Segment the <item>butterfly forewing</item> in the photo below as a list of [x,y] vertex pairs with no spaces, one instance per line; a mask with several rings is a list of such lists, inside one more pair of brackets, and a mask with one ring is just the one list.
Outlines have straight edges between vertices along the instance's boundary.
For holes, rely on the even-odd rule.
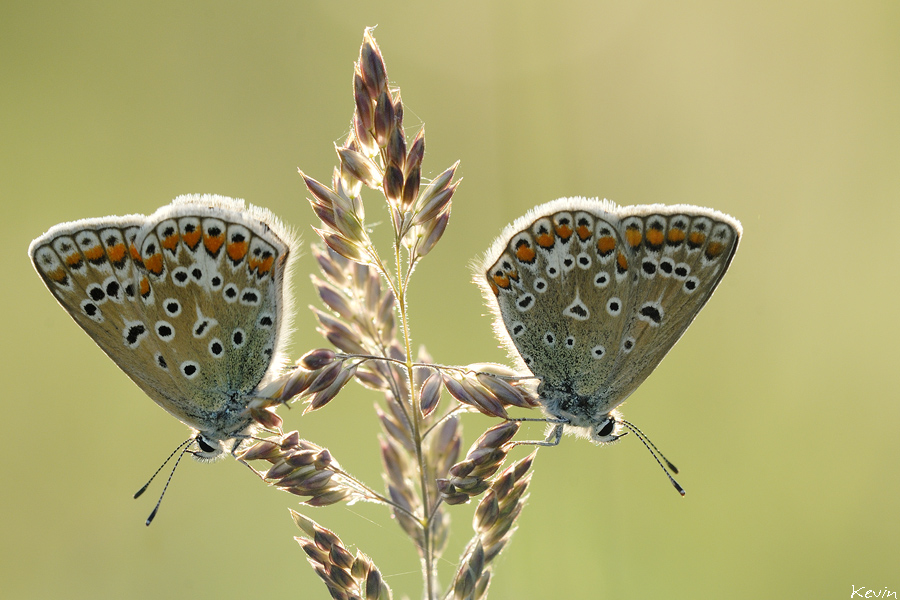
[[696,207],[667,207],[656,205],[647,208],[633,207],[636,214],[622,219],[619,228],[630,254],[629,277],[622,284],[627,288],[626,321],[619,347],[610,370],[611,377],[603,384],[611,390],[610,397],[622,401],[636,389],[656,367],[685,331],[709,299],[722,278],[735,252],[740,234],[739,226],[731,218],[713,211]]
[[[37,271],[51,292],[61,305],[83,329],[90,332],[95,341],[115,360],[123,340],[123,322],[139,317],[139,313],[134,304],[133,267],[128,247],[138,229],[140,216],[120,218],[114,226],[109,220],[84,220],[57,226],[31,244],[30,254]],[[107,303],[117,304],[114,310],[103,310]]]

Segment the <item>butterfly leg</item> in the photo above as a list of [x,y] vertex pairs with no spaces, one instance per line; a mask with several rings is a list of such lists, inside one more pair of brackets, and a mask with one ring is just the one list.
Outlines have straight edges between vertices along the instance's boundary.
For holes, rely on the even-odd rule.
[[552,423],[556,423],[548,436],[545,440],[516,441],[512,443],[512,446],[523,445],[530,445],[547,447],[559,445],[563,431],[563,427],[566,422],[564,421],[549,419],[512,419],[516,421],[540,421]]
[[567,424],[570,422],[568,420],[555,418],[508,418],[507,420],[511,421],[520,422],[541,422],[555,424]]

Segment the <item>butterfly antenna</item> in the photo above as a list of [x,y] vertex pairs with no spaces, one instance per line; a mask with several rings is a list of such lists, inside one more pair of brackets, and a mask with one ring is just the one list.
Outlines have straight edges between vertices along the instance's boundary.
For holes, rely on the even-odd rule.
[[136,499],[143,494],[154,479],[176,453],[180,451],[183,447],[195,440],[194,439],[193,437],[179,444],[165,460],[147,482],[132,496]]
[[667,459],[663,454],[652,442],[647,435],[642,432],[639,428],[632,423],[625,421],[626,425],[646,440],[646,443],[662,458],[669,470],[678,475],[679,472],[676,466]]
[[163,497],[175,471],[181,459],[187,450],[188,445],[196,439],[193,437],[179,444],[165,460],[151,477],[134,495],[135,499],[143,494],[154,479],[172,458],[180,451],[180,454],[173,467],[158,501],[156,505],[145,524],[149,526],[156,514],[161,503]]
[[[662,469],[672,484],[682,497],[685,496],[685,491],[669,472],[669,469],[677,475],[678,471],[676,467],[670,462],[664,456],[641,430],[628,421],[623,420],[622,423],[632,431],[645,446]],[[660,459],[661,458],[669,466],[668,470],[666,467]]]

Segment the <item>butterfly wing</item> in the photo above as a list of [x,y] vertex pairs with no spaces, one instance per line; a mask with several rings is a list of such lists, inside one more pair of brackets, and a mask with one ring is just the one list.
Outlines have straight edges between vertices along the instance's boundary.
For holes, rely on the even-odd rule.
[[123,346],[128,347],[122,333],[126,322],[140,320],[140,309],[134,304],[137,293],[134,278],[134,267],[129,249],[146,217],[142,215],[80,220],[55,226],[31,243],[29,254],[36,270],[51,293],[82,329],[131,377],[135,369],[129,369],[128,353],[122,351]]
[[280,346],[283,323],[283,281],[290,247],[283,229],[269,213],[242,213],[243,202],[203,199],[179,203],[158,210],[134,239],[141,258],[136,267],[152,291],[144,303],[145,325],[152,330],[151,341],[143,350],[142,364],[152,363],[160,380],[168,377],[163,390],[176,389],[177,408],[184,416],[206,426],[199,429],[226,431],[231,425],[225,422],[245,407],[249,396],[269,371],[281,367],[274,358]]
[[687,205],[651,205],[624,208],[617,226],[622,245],[628,258],[628,275],[621,283],[627,319],[623,328],[622,343],[613,359],[609,379],[603,384],[611,390],[611,396],[623,401],[647,378],[687,329],[710,298],[727,270],[736,251],[742,233],[741,224],[728,215],[709,209]]
[[[515,349],[532,372],[541,378],[545,386],[557,388],[569,385],[573,394],[584,395],[597,388],[597,382],[607,378],[610,361],[599,361],[591,355],[603,356],[621,328],[620,321],[600,318],[598,311],[603,299],[596,290],[610,284],[609,270],[616,256],[597,253],[595,249],[595,218],[581,210],[577,216],[571,211],[555,205],[551,211],[546,205],[525,216],[526,224],[518,221],[511,227],[516,230],[503,246],[503,254],[487,269],[487,279],[500,313],[499,326],[503,327]],[[602,272],[606,278],[598,283],[593,282]]]

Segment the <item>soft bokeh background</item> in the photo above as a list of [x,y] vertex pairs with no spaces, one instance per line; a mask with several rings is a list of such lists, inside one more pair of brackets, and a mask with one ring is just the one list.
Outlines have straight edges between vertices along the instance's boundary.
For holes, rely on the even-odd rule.
[[[679,498],[636,438],[605,449],[574,439],[539,453],[529,501],[512,544],[496,565],[493,598],[618,597],[840,598],[859,588],[900,590],[900,403],[898,399],[898,273],[895,240],[900,214],[900,3],[884,2],[558,2],[527,6],[520,2],[407,3],[332,2],[3,3],[0,7],[0,186],[8,260],[2,303],[3,448],[0,589],[4,598],[198,598],[277,594],[314,598],[328,597],[295,542],[287,508],[297,500],[262,485],[231,459],[214,465],[182,464],[153,527],[143,526],[161,485],[136,502],[130,497],[186,433],[184,428],[152,403],[81,332],[46,291],[25,257],[29,241],[56,223],[86,217],[152,211],[181,193],[214,191],[268,206],[311,240],[313,218],[296,167],[327,181],[351,113],[351,72],[365,25],[374,25],[393,83],[402,87],[410,131],[427,122],[426,174],[434,175],[459,158],[463,177],[446,237],[417,271],[411,296],[414,338],[445,364],[503,360],[467,266],[507,223],[534,205],[564,195],[606,196],[620,203],[681,202],[713,207],[741,218],[746,234],[730,273],[695,325],[624,409],[681,468],[687,498]],[[379,486],[374,397],[355,386],[320,414],[281,411],[287,425],[330,447],[345,467]],[[338,507],[305,511],[374,558],[398,597],[421,595],[417,559],[404,537],[379,506]],[[298,312],[294,355],[321,344],[305,305],[315,302],[306,276],[315,266],[307,253],[294,273]],[[460,507],[455,520],[457,535],[441,568],[445,583],[468,535],[471,508]],[[467,444],[492,422],[475,414],[465,420]]]

